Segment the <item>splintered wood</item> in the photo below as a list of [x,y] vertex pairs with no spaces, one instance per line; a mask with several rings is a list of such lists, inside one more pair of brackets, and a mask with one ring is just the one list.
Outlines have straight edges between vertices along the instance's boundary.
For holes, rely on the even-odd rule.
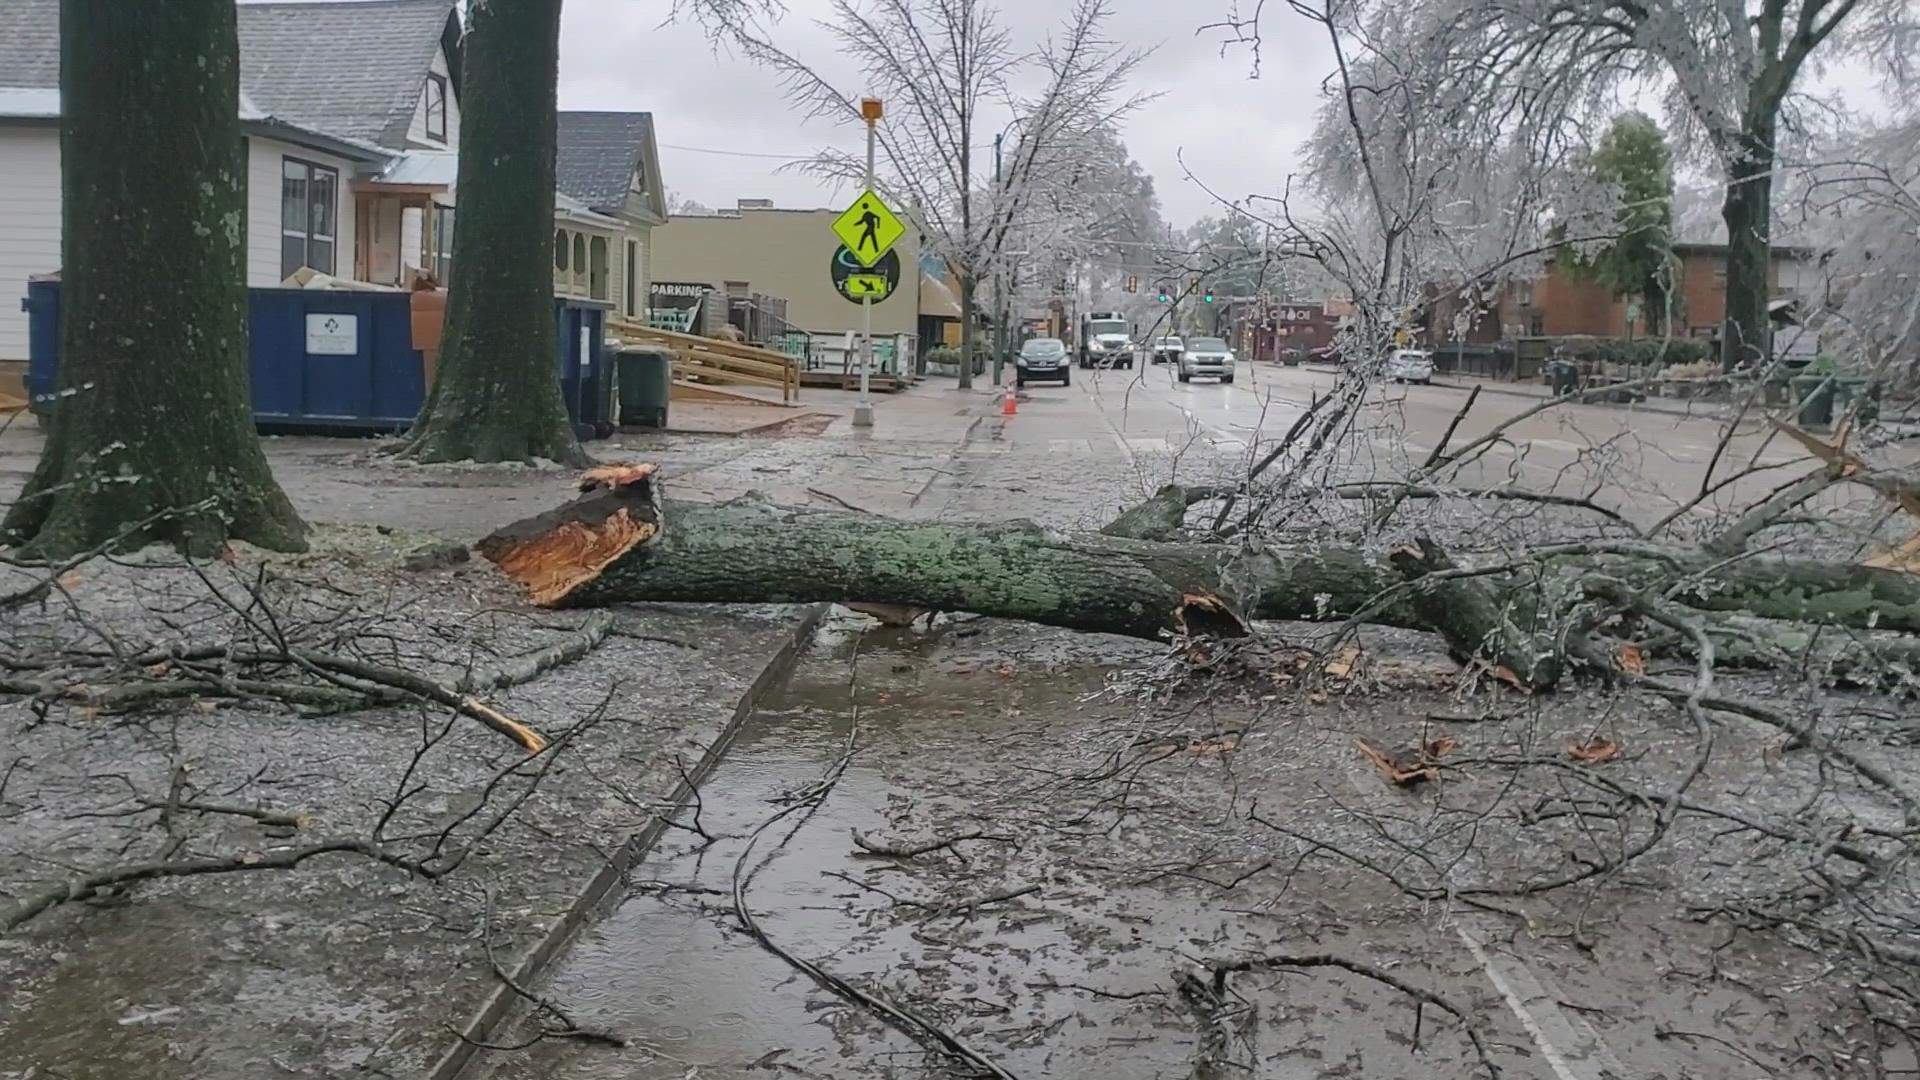
[[[1772,422],[1776,428],[1802,445],[1808,452],[1828,465],[1839,477],[1877,490],[1903,510],[1910,519],[1920,524],[1920,489],[1912,477],[1874,471],[1863,458],[1846,447],[1852,429],[1852,417],[1845,420],[1835,431],[1831,441],[1824,441],[1797,426],[1775,417]],[[1920,574],[1920,530],[1905,541],[1862,561],[1863,566]]]
[[1251,632],[1244,619],[1217,595],[1188,593],[1183,595],[1173,614],[1173,620],[1179,635],[1190,637],[1204,634],[1225,638],[1247,637]]
[[606,465],[583,473],[578,486],[583,495],[560,508],[496,532],[479,542],[479,551],[525,589],[533,603],[548,607],[562,605],[581,587],[595,580],[607,567],[636,548],[655,539],[660,533],[661,519],[654,487],[654,465]]

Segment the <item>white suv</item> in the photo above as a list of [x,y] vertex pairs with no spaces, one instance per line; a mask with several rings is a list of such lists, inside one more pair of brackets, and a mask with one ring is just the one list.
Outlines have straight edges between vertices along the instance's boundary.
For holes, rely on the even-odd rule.
[[1224,340],[1216,338],[1195,338],[1187,340],[1178,360],[1178,378],[1180,382],[1189,382],[1196,376],[1215,376],[1222,384],[1231,384],[1234,380],[1236,358]]
[[1386,376],[1396,382],[1410,382],[1425,385],[1431,384],[1435,369],[1431,353],[1422,350],[1396,349],[1387,360]]

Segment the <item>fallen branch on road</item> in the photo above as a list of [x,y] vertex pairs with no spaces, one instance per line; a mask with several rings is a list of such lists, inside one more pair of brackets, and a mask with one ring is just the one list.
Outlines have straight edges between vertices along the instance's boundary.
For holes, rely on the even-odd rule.
[[[971,525],[897,521],[873,515],[784,507],[752,495],[716,505],[661,500],[655,470],[644,466],[602,471],[583,495],[555,510],[501,530],[480,541],[480,550],[546,606],[593,606],[638,601],[725,603],[865,603],[980,614],[1157,640],[1181,634],[1197,602],[1219,612],[1222,627],[1250,620],[1361,621],[1439,632],[1462,658],[1509,670],[1533,690],[1552,688],[1586,581],[1628,581],[1673,606],[1799,624],[1920,634],[1920,578],[1870,566],[1764,556],[1716,557],[1698,548],[1631,540],[1545,545],[1476,564],[1432,549],[1382,558],[1363,549],[1332,544],[1286,547],[1141,539],[1104,532],[1059,532],[1023,522]],[[1216,490],[1168,487],[1120,531],[1161,533],[1173,511],[1221,494]]]
[[10,931],[43,912],[63,904],[89,898],[104,889],[133,882],[166,878],[292,869],[313,858],[330,854],[353,854],[430,879],[438,876],[439,871],[395,854],[369,840],[331,840],[268,854],[246,852],[222,857],[134,863],[88,873],[21,901],[0,915],[0,930]]
[[1209,966],[1210,988],[1216,997],[1225,998],[1229,979],[1234,974],[1318,968],[1334,968],[1358,975],[1391,988],[1414,999],[1416,1003],[1416,1021],[1412,1037],[1412,1050],[1419,1050],[1419,1005],[1432,1005],[1455,1018],[1491,1078],[1497,1078],[1502,1074],[1478,1028],[1461,1008],[1436,993],[1414,985],[1380,968],[1330,954],[1276,955],[1217,963]]
[[961,843],[976,840],[989,840],[1019,846],[1018,837],[976,831],[916,844],[890,844],[869,839],[856,829],[851,829],[852,842],[866,855],[909,860],[925,855],[945,850],[953,850],[956,856],[964,859],[955,846]]

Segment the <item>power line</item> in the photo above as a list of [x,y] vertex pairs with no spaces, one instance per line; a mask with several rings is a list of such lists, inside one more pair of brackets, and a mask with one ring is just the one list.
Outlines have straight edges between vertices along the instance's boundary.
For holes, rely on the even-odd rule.
[[818,152],[802,154],[786,154],[742,151],[662,143],[659,148],[689,152],[734,157],[772,159],[789,161],[800,160],[816,156]]

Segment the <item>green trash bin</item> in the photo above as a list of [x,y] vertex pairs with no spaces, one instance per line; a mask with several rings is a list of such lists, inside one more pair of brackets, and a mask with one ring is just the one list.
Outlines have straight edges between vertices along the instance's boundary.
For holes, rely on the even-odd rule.
[[1797,423],[1804,427],[1827,427],[1832,423],[1836,388],[1835,381],[1826,374],[1793,376],[1789,381],[1795,401],[1795,415]]
[[1548,362],[1547,371],[1552,395],[1556,397],[1572,395],[1579,390],[1580,375],[1578,365],[1572,361],[1556,360]]
[[630,347],[619,350],[616,363],[616,381],[618,389],[618,421],[621,427],[647,427],[661,429],[667,428],[672,379],[672,352],[656,347]]
[[1836,380],[1838,401],[1837,409],[1841,411],[1852,409],[1857,420],[1862,423],[1871,423],[1879,420],[1881,387],[1877,381],[1864,377],[1844,377]]

